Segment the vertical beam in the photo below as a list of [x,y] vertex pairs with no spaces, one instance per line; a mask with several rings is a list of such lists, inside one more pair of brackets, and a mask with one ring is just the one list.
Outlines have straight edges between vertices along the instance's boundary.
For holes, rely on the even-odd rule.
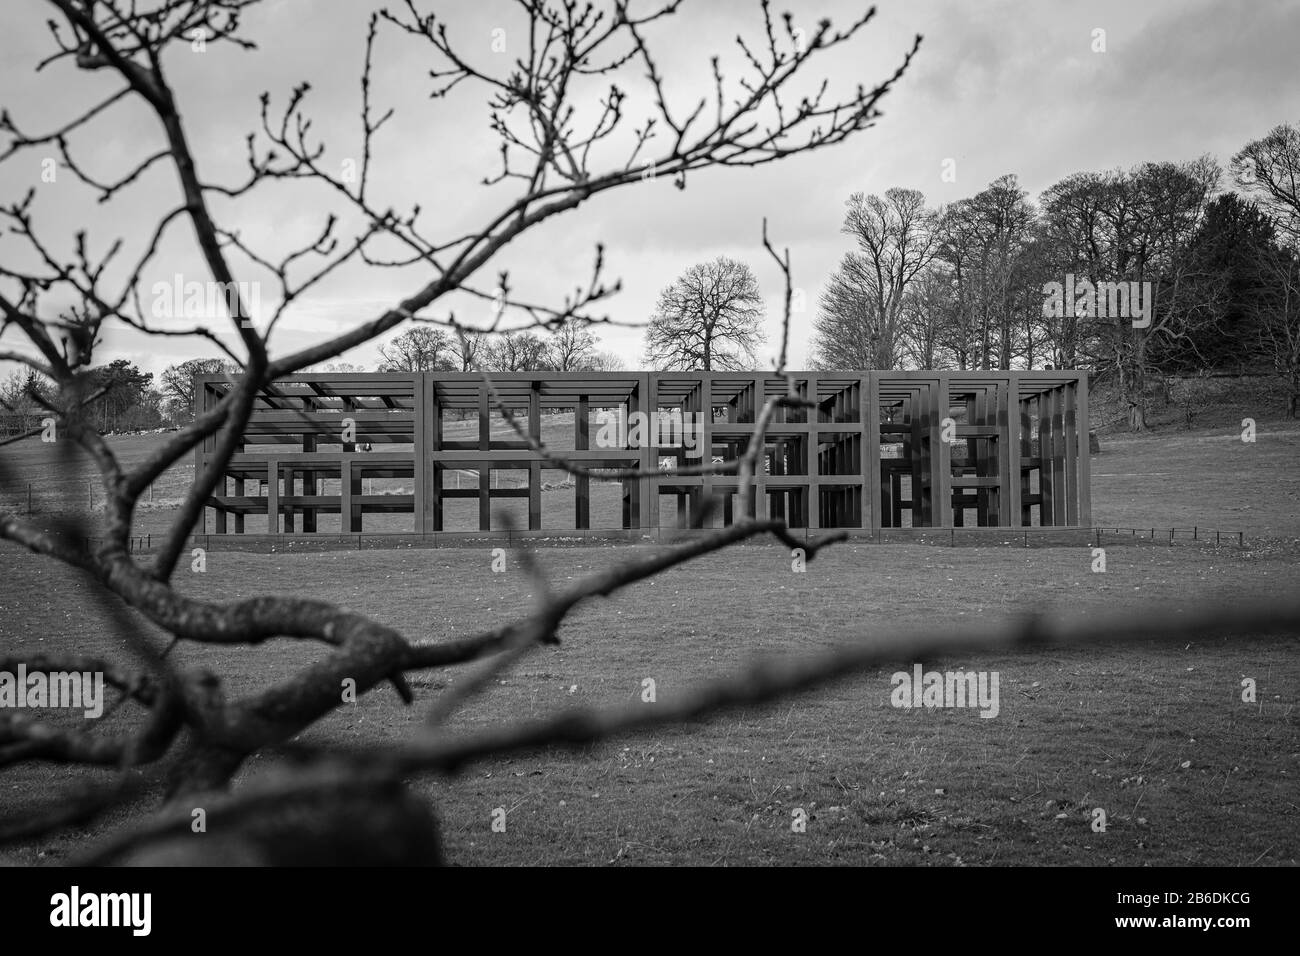
[[[220,506],[215,509],[215,533],[224,534],[227,532],[227,514],[225,508]],[[228,493],[228,480],[227,475],[223,474],[214,488],[214,496],[225,497]]]
[[590,527],[590,478],[584,474],[575,478],[575,528],[586,529]]
[[805,397],[813,406],[805,410],[805,420],[803,431],[806,437],[805,444],[808,457],[808,491],[809,499],[807,528],[812,529],[819,529],[823,526],[821,500],[821,486],[822,468],[819,454],[818,429],[820,422],[820,410],[817,405],[818,399],[819,377],[814,373],[807,376]]
[[[202,416],[207,409],[206,392],[206,384],[202,377],[196,376],[193,382],[193,393],[194,413],[196,418]],[[203,472],[204,455],[207,442],[206,438],[196,444],[193,451],[194,481],[198,481]],[[190,530],[202,533],[206,531],[207,508],[203,508],[195,528]]]
[[444,500],[441,489],[447,473],[441,464],[443,435],[442,428],[442,410],[437,391],[438,378],[435,373],[424,376],[426,413],[423,432],[424,444],[417,462],[421,464],[425,479],[425,531],[444,531]]
[[278,458],[272,456],[268,458],[267,467],[267,486],[268,492],[267,499],[268,534],[279,534],[279,507],[280,495],[279,491],[280,465]]
[[541,461],[532,461],[529,466],[529,530],[542,530],[541,509]]
[[579,395],[575,413],[575,439],[574,446],[576,451],[585,451],[590,449],[589,440],[590,419],[589,400],[587,394]]
[[[296,495],[296,486],[295,471],[292,462],[281,466],[281,472],[284,477],[284,497],[290,497]],[[284,512],[284,533],[295,533],[295,515],[291,507],[286,505]]]
[[[302,531],[306,533],[317,531],[317,511],[315,507],[309,505],[303,510]],[[316,473],[309,468],[303,472],[303,495],[314,496],[318,493],[318,483]],[[303,452],[314,453],[317,449],[316,434],[303,434]]]
[[1088,371],[1080,371],[1077,387],[1076,406],[1076,415],[1079,430],[1078,439],[1078,475],[1079,523],[1084,527],[1091,527],[1092,523],[1090,487],[1091,470],[1090,461],[1090,424],[1088,404]]
[[[997,399],[996,386],[984,385],[967,399],[966,420],[983,425],[997,422]],[[988,450],[989,445],[997,445],[996,437],[966,442],[966,458],[975,463],[975,477],[992,477],[997,471],[997,463]],[[997,489],[975,488],[975,523],[986,528],[990,517],[997,517],[997,501],[989,508],[989,499],[997,495]],[[993,412],[989,415],[989,399],[993,399]]]
[[352,531],[359,532],[364,531],[364,518],[363,507],[360,501],[363,491],[363,479],[359,460],[357,466],[353,469],[351,481],[352,497]]
[[1065,462],[1064,449],[1067,437],[1064,430],[1063,387],[1058,386],[1052,390],[1051,397],[1053,428],[1052,466],[1053,472],[1053,501],[1054,525],[1059,526],[1066,524],[1066,500],[1068,496],[1065,478]]
[[[1032,411],[1038,401],[1035,397],[1020,399],[1021,459],[1022,466],[1026,463],[1033,464],[1032,451]],[[1021,498],[1021,521],[1026,528],[1032,526],[1032,505],[1026,504],[1024,499],[1032,494],[1031,469],[1022,468],[1020,474]]]
[[[656,476],[644,480],[644,499],[641,504],[644,516],[643,529],[657,529],[661,524],[660,507],[660,487],[662,480],[659,476],[659,450],[657,444],[660,439],[657,426],[659,409],[658,376],[654,371],[644,375],[645,395],[645,409],[651,423],[651,446],[645,459],[648,465],[654,472]],[[683,414],[683,425],[681,439],[684,443],[687,428],[685,412]],[[679,454],[678,461],[682,463],[683,459]]]
[[479,450],[488,451],[491,447],[491,412],[492,408],[491,397],[485,384],[480,384],[479,389]]
[[[950,379],[948,373],[940,372],[936,383],[931,389],[933,397],[929,404],[931,409],[931,427],[928,432],[934,461],[932,493],[932,515],[931,526],[941,528],[953,528],[952,481],[952,444],[942,439],[942,423],[951,413]],[[972,446],[968,442],[968,456]]]
[[[580,394],[575,409],[575,430],[574,443],[575,451],[585,451],[590,449],[590,412],[588,395]],[[574,525],[575,529],[585,529],[590,527],[590,479],[584,475],[575,476],[575,508]]]
[[1076,408],[1076,389],[1072,383],[1064,386],[1062,390],[1063,406],[1064,471],[1065,503],[1065,523],[1071,526],[1077,526],[1079,522],[1078,497],[1079,453],[1079,432]]
[[479,523],[481,532],[491,530],[490,487],[491,475],[491,463],[485,460],[477,463],[479,480]]
[[[924,486],[926,482],[925,476],[928,465],[928,456],[925,450],[924,430],[928,425],[928,401],[933,392],[930,388],[924,392],[914,391],[908,401],[907,407],[910,429],[909,460],[911,471],[910,515],[912,527],[925,526],[927,522],[924,506],[927,495]],[[897,484],[894,491],[895,509],[897,514],[900,488]]]
[[[637,377],[636,396],[637,409],[643,413],[647,426],[643,431],[643,440],[639,455],[640,469],[643,473],[657,470],[657,454],[655,432],[652,415],[655,410],[649,403],[650,386],[649,381],[652,373],[644,373]],[[645,478],[632,481],[631,493],[631,518],[636,523],[631,526],[647,530],[651,525],[651,505],[653,500],[657,514],[657,478]]]
[[1053,493],[1053,471],[1051,463],[1051,455],[1052,441],[1051,437],[1052,423],[1050,392],[1039,392],[1036,402],[1038,414],[1039,444],[1038,468],[1040,503],[1039,509],[1040,525],[1046,527],[1054,524]]
[[340,525],[342,533],[351,533],[356,531],[353,520],[353,505],[352,458],[351,454],[343,453],[340,458]]
[[865,426],[865,445],[863,461],[863,485],[864,507],[868,509],[868,515],[863,527],[869,527],[873,537],[881,532],[883,511],[883,490],[880,435],[880,372],[868,371],[862,382],[861,412]]
[[[711,373],[696,373],[698,383],[696,387],[702,415],[702,462],[708,464],[712,463],[713,433],[713,406],[712,377]],[[700,506],[713,495],[713,475],[706,474],[702,477]]]
[[541,433],[540,380],[535,378],[530,384],[528,414],[528,435],[536,441],[540,441]]
[[413,435],[412,456],[414,531],[422,534],[428,530],[427,514],[428,460],[426,452],[428,445],[426,432],[428,412],[428,401],[426,397],[426,386],[429,376],[423,373],[417,373],[412,376],[413,419],[412,426]]
[[[197,376],[194,381],[194,391],[195,417],[201,417],[211,406],[209,391],[206,378],[202,376]],[[214,446],[215,440],[214,435],[210,435],[196,444],[194,451],[194,473],[196,482],[203,473],[205,464],[206,455]],[[193,531],[206,532],[206,523],[207,509],[204,508]]]
[[1022,416],[1019,395],[1019,373],[1010,372],[1006,395],[999,408],[1000,441],[1004,446],[999,460],[1003,471],[1001,496],[1002,500],[1001,526],[1015,527],[1021,524],[1022,505],[1021,488],[1021,426]]
[[[240,534],[245,533],[244,514],[241,510],[234,514],[234,529],[235,533]],[[245,497],[247,494],[247,481],[241,477],[235,480],[235,492],[237,497]]]

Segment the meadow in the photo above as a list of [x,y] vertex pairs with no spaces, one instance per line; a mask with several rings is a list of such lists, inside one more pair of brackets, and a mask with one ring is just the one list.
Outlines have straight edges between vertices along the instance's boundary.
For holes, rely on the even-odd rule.
[[[1225,636],[1182,644],[1148,642],[925,661],[926,668],[995,670],[1000,676],[1000,714],[985,720],[974,710],[899,709],[890,705],[892,665],[768,707],[571,751],[547,750],[476,763],[451,779],[416,777],[410,784],[437,809],[450,862],[467,865],[565,864],[1230,865],[1294,864],[1300,855],[1300,654],[1300,637]],[[1219,528],[1245,531],[1245,546],[1108,544],[1106,573],[1093,572],[1091,548],[845,543],[795,573],[787,550],[764,541],[711,555],[578,609],[561,629],[561,645],[534,652],[458,715],[452,731],[550,715],[567,707],[631,704],[651,677],[660,702],[762,655],[794,655],[910,628],[952,629],[1015,620],[1032,609],[1075,616],[1119,611],[1180,613],[1191,601],[1252,602],[1300,583],[1300,428],[1280,422],[1262,428],[1253,446],[1223,427],[1108,440],[1093,461],[1094,512],[1098,525]],[[437,641],[487,628],[528,610],[536,594],[512,555],[505,573],[493,573],[488,548],[292,553],[210,552],[205,574],[182,573],[177,585],[193,597],[222,601],[285,590],[335,601],[392,625],[414,640]],[[100,627],[93,600],[72,572],[4,545],[0,551],[0,643],[6,650],[69,647],[121,657],[123,642]],[[426,709],[461,671],[414,675],[416,706],[405,708],[389,689],[376,690],[317,724],[302,738],[363,746],[419,732]],[[219,672],[229,698],[258,689],[315,659],[320,650],[295,641],[248,648],[177,647],[177,660]],[[154,805],[146,799],[80,831],[0,850],[6,863],[53,863]],[[55,765],[21,765],[0,776],[0,804],[21,813],[80,775]],[[627,555],[626,548],[541,548],[537,558],[555,584],[564,585]],[[120,732],[131,725],[127,710],[103,723],[100,733]],[[114,440],[118,449],[148,448],[145,437]],[[1242,679],[1256,680],[1256,700],[1242,701]],[[490,828],[497,807],[508,815],[504,834]],[[1092,827],[1098,807],[1107,815],[1104,833]],[[257,774],[266,761],[254,758],[240,775]],[[807,815],[803,833],[791,827],[797,810]],[[163,480],[168,489],[184,487],[184,474]],[[29,442],[17,454],[40,456]]]

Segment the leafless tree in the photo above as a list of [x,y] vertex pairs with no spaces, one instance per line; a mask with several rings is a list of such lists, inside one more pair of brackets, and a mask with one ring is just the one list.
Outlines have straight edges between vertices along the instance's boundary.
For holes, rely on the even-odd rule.
[[305,371],[327,373],[351,374],[367,372],[367,369],[362,364],[349,362],[330,362],[304,370]]
[[[887,369],[896,367],[900,361],[899,330],[904,298],[908,288],[935,255],[935,214],[926,207],[922,192],[894,187],[881,196],[854,193],[848,201],[842,232],[853,238],[859,248],[846,256],[822,297],[822,310],[815,323],[815,343],[819,361],[825,368],[851,358],[869,348],[871,361],[858,367]],[[842,357],[831,351],[843,347],[849,350]]]
[[524,331],[515,331],[502,334],[484,346],[480,362],[483,369],[495,372],[514,372],[550,369],[550,350],[546,341],[538,335]]
[[465,372],[478,371],[480,359],[484,348],[484,341],[482,336],[469,330],[461,330],[462,334],[458,338],[458,347],[457,351],[458,371]]
[[38,424],[42,411],[32,393],[41,391],[35,375],[30,369],[16,369],[0,382],[0,438],[14,438],[31,434]]
[[454,337],[446,330],[422,324],[417,325],[398,335],[380,348],[381,361],[378,372],[427,372],[452,370],[456,368],[457,351]]
[[1043,194],[1043,214],[1060,278],[1068,272],[1091,281],[1151,281],[1155,300],[1150,325],[1137,325],[1125,316],[1076,318],[1060,332],[1066,354],[1077,354],[1077,361],[1116,376],[1132,431],[1146,429],[1147,382],[1151,370],[1148,345],[1156,339],[1172,339],[1187,335],[1189,318],[1198,314],[1188,297],[1200,294],[1199,286],[1188,281],[1188,260],[1183,255],[1218,186],[1220,168],[1211,158],[1205,157],[1185,163],[1147,163],[1128,171],[1076,174],[1054,185]]
[[552,334],[546,343],[548,367],[561,372],[591,370],[596,348],[599,340],[589,331],[575,323],[566,323],[563,327]]
[[1287,390],[1287,415],[1295,419],[1300,409],[1300,252],[1275,244],[1270,244],[1256,254],[1257,293],[1248,300],[1259,330],[1259,347],[1265,359],[1284,382]]
[[[9,840],[97,818],[159,778],[138,769],[164,766],[171,807],[124,831],[87,859],[111,862],[136,851],[174,862],[168,847],[189,796],[224,788],[252,754],[272,752],[341,704],[340,688],[350,681],[358,694],[386,685],[412,703],[407,673],[481,662],[481,670],[439,697],[427,731],[412,741],[366,754],[336,753],[212,803],[211,815],[248,839],[227,844],[244,863],[330,859],[312,830],[297,841],[262,822],[268,810],[330,803],[334,820],[374,819],[374,815],[340,810],[350,801],[378,801],[392,811],[402,799],[401,776],[414,770],[452,772],[473,759],[520,747],[594,739],[643,725],[645,715],[578,714],[561,722],[506,723],[484,740],[447,731],[444,718],[498,670],[547,642],[574,606],[760,533],[795,543],[782,522],[747,520],[654,555],[635,558],[558,592],[548,587],[534,612],[490,631],[441,642],[412,640],[381,623],[325,601],[288,595],[212,603],[188,597],[172,584],[188,538],[241,440],[256,395],[276,379],[336,357],[413,320],[438,324],[476,342],[480,333],[548,327],[583,317],[616,289],[604,282],[599,248],[590,278],[566,301],[547,307],[512,291],[507,273],[480,281],[510,241],[611,190],[640,184],[646,167],[686,188],[692,173],[708,168],[758,166],[839,143],[875,122],[880,101],[903,75],[917,45],[881,83],[834,100],[830,84],[800,85],[824,52],[851,41],[873,17],[871,11],[838,32],[828,21],[796,35],[792,17],[774,18],[762,2],[758,43],[742,40],[739,77],[714,60],[712,93],[683,107],[671,103],[649,38],[680,4],[671,0],[647,11],[519,0],[527,28],[520,55],[497,72],[480,66],[455,43],[455,27],[411,2],[373,14],[365,42],[356,174],[346,178],[312,131],[306,83],[282,99],[262,96],[259,130],[248,138],[248,177],[230,185],[207,177],[188,139],[167,50],[196,42],[253,49],[239,16],[253,0],[53,0],[52,51],[41,66],[84,71],[102,98],[43,133],[30,133],[5,111],[0,163],[48,149],[103,203],[118,201],[155,164],[170,165],[179,188],[174,205],[141,240],[139,257],[117,272],[104,268],[125,246],[113,241],[100,259],[87,237],[51,240],[38,227],[36,189],[0,207],[10,234],[28,245],[32,265],[0,265],[0,358],[23,363],[55,384],[47,409],[58,421],[59,447],[77,446],[96,462],[106,496],[100,543],[86,547],[84,525],[39,525],[14,513],[0,512],[0,537],[81,571],[105,621],[127,640],[134,663],[90,659],[74,647],[0,660],[0,668],[99,670],[140,718],[117,735],[8,712],[0,716],[0,766],[38,759],[118,770],[110,781],[50,796],[47,812],[3,820],[0,830]],[[425,45],[432,60],[433,104],[474,85],[489,93],[502,164],[486,181],[519,188],[475,230],[435,239],[419,205],[402,211],[376,204],[369,187],[380,159],[375,140],[395,116],[374,106],[371,79],[377,44],[391,40]],[[95,396],[85,374],[102,328],[121,323],[146,334],[203,338],[238,361],[242,370],[222,401],[162,442],[144,462],[126,469],[81,410]],[[361,263],[416,280],[393,306],[292,354],[272,357],[267,338],[293,304],[344,265]],[[159,324],[146,313],[140,287],[175,223],[188,225],[212,282],[224,295],[235,345],[208,325]],[[307,640],[325,645],[324,657],[248,696],[228,696],[218,674],[174,666],[157,636],[138,616],[173,642],[252,647],[271,640]],[[240,207],[287,179],[317,187],[359,225],[347,235],[339,212],[325,212],[316,238],[282,255],[255,249],[237,228]],[[150,561],[129,548],[137,500],[154,480],[208,438],[215,442],[211,463],[195,480]],[[95,142],[93,127],[129,104],[154,116],[166,145],[120,177],[97,176],[86,154]],[[833,678],[843,661],[778,676],[762,667],[661,712],[675,722]],[[236,279],[246,270],[270,277],[281,292],[264,328],[254,327]],[[768,400],[745,456],[718,469],[739,476],[742,497],[750,488],[772,409],[801,401],[789,395]],[[494,320],[480,328],[435,310],[454,293],[494,303]],[[41,296],[70,293],[81,305],[70,318],[42,319]],[[576,89],[596,78],[608,84],[594,111],[575,109]],[[631,69],[648,77],[649,102],[637,107],[619,79]],[[421,839],[398,833],[399,846],[430,846],[427,814],[402,814]],[[217,851],[188,842],[179,855],[191,861]],[[812,559],[824,542],[798,543]]]
[[654,315],[645,334],[646,360],[656,368],[668,370],[727,370],[752,369],[756,361],[755,349],[762,341],[763,301],[754,272],[745,264],[723,256],[709,262],[693,265],[661,292]]
[[178,421],[190,421],[194,414],[194,384],[197,375],[221,374],[236,375],[242,370],[238,363],[218,358],[192,359],[167,367],[160,376],[160,385],[172,412],[172,417]]
[[820,297],[820,311],[813,324],[812,349],[812,365],[822,370],[894,367],[895,356],[888,357],[882,367],[879,348],[880,326],[878,319],[878,303],[868,290],[860,275],[861,262],[851,254],[845,257],[830,278]]
[[1300,125],[1281,124],[1260,139],[1249,142],[1231,159],[1230,167],[1239,185],[1273,215],[1274,227],[1295,244],[1300,244]]
[[936,369],[950,367],[949,352],[945,345],[951,340],[954,324],[958,319],[956,294],[947,272],[933,265],[923,271],[905,294],[899,325],[900,364],[906,367],[921,369]]
[[944,214],[944,240],[939,250],[957,274],[960,287],[960,300],[968,311],[968,319],[961,324],[975,332],[974,345],[977,357],[972,367],[1009,369],[1022,350],[1019,338],[1020,316],[1027,312],[1041,312],[1041,281],[1035,285],[1025,266],[1036,213],[1013,174],[999,178],[975,196],[953,204]]
[[588,371],[617,371],[622,370],[626,367],[622,359],[616,354],[610,351],[594,351],[588,361]]

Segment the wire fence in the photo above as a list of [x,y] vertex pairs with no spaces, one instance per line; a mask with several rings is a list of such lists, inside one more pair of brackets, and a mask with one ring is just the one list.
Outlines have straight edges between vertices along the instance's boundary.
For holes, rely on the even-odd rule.
[[[668,545],[694,540],[717,532],[718,528],[682,529],[669,527],[654,529],[469,530],[430,532],[391,532],[272,534],[262,533],[194,534],[189,536],[188,545],[206,550],[262,552],[306,552],[340,550],[394,550],[406,548],[467,548],[484,546],[567,547],[622,545]],[[951,547],[1058,547],[1134,545],[1229,547],[1237,550],[1246,549],[1245,532],[1203,528],[1137,528],[1109,526],[1086,528],[966,528],[948,529],[914,528],[884,529],[878,534],[864,529],[846,529],[849,541],[857,543],[945,545]],[[153,534],[131,535],[126,542],[131,553],[146,553],[154,550]],[[810,540],[832,529],[795,529],[790,532],[797,539]],[[86,536],[79,541],[87,551],[95,551],[107,541],[101,536]]]

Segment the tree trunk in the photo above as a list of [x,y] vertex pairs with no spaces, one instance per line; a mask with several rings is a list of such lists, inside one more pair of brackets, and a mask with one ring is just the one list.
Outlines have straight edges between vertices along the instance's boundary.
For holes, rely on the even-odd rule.
[[1127,367],[1126,374],[1122,375],[1122,395],[1128,406],[1128,423],[1131,431],[1138,432],[1147,430],[1145,375],[1145,340],[1138,330],[1134,330],[1136,334],[1132,351],[1125,363]]

